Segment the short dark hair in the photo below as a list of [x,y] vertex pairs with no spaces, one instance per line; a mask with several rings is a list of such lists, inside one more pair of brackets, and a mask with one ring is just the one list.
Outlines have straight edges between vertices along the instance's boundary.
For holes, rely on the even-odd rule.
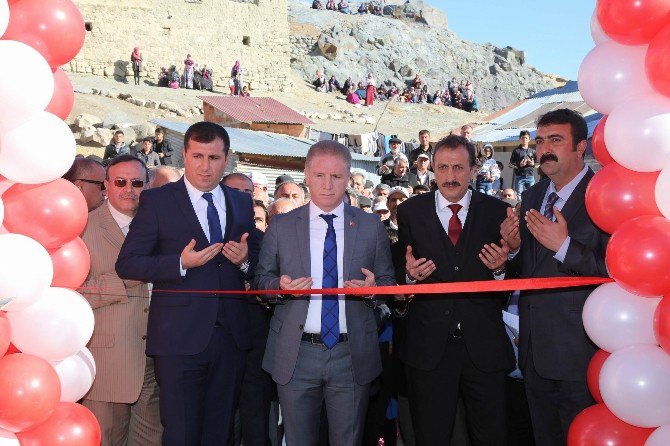
[[163,128],[159,127],[157,127],[155,131],[155,134],[164,134],[164,132]]
[[114,134],[114,135],[118,135],[119,134],[124,135],[124,134],[123,130],[119,129],[115,131]]
[[149,142],[153,144],[153,139],[150,137],[146,137],[141,141],[145,142]]
[[587,140],[588,136],[588,127],[585,120],[581,114],[571,109],[564,108],[551,111],[539,117],[537,121],[537,127],[542,127],[555,124],[570,124],[573,140],[573,144],[576,146],[579,142]]
[[475,145],[465,138],[458,135],[449,135],[444,137],[437,142],[433,150],[433,157],[436,158],[438,153],[441,149],[449,149],[453,150],[461,147],[465,148],[468,154],[470,167],[476,166],[476,152]]
[[192,140],[202,143],[210,143],[217,139],[221,139],[224,144],[224,155],[227,156],[230,146],[230,138],[225,128],[218,124],[206,121],[201,121],[190,126],[187,130],[184,137],[184,151],[187,151],[188,147],[188,143]]
[[90,172],[95,166],[99,166],[104,168],[103,164],[95,160],[87,158],[81,157],[76,157],[74,160],[72,165],[68,171],[64,174],[62,178],[74,183],[76,180]]
[[523,137],[524,136],[528,136],[530,139],[530,132],[527,130],[521,130],[519,134],[519,138]]
[[148,170],[146,165],[143,161],[136,157],[132,155],[128,154],[124,154],[115,157],[110,160],[106,167],[105,178],[107,180],[109,180],[109,170],[112,166],[123,163],[128,162],[136,162],[141,165],[145,172],[145,180],[148,184],[149,180],[149,175]]
[[239,172],[233,172],[227,175],[226,175],[222,178],[222,182],[225,184],[228,179],[232,179],[237,178],[242,179],[248,181],[251,186],[252,191],[254,187],[253,182],[249,176],[243,173]]
[[253,206],[256,207],[260,207],[263,209],[265,217],[266,224],[268,223],[269,217],[267,208],[263,202],[264,201],[254,199],[253,202]]
[[425,134],[431,135],[429,131],[424,129],[425,130],[421,130],[418,135],[419,135],[419,137]]

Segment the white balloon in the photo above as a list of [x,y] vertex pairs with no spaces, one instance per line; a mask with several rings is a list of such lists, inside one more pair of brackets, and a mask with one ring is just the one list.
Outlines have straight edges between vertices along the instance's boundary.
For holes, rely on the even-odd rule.
[[670,445],[670,424],[666,424],[656,429],[647,439],[644,446],[666,446]]
[[628,102],[617,107],[608,117],[605,127],[605,142],[609,152],[615,161],[628,169],[640,172],[652,172],[661,170],[670,163],[670,99],[659,94],[649,94],[640,96]]
[[12,312],[23,310],[38,300],[49,287],[53,278],[53,266],[51,258],[46,249],[36,241],[28,237],[17,234],[1,234],[0,239],[0,310]]
[[[76,155],[76,143],[73,135],[67,124],[55,115],[42,111],[31,116],[29,120],[3,134],[0,140],[0,173],[7,178],[18,183],[35,184],[50,182],[60,177],[70,169]],[[40,141],[49,142],[36,144],[35,135],[39,135]]]
[[608,41],[598,45],[589,52],[580,65],[578,76],[578,82],[579,90],[584,100],[594,109],[608,116],[620,103],[626,106],[641,100],[637,97],[654,91],[646,77],[645,66],[645,58],[647,46],[630,46],[622,45],[612,41]]
[[59,377],[61,385],[61,402],[77,402],[86,395],[92,386],[96,373],[96,368],[94,359],[91,353],[86,347],[74,355],[66,358],[53,366]]
[[4,219],[4,205],[2,200],[0,197],[0,225],[1,227]]
[[594,42],[598,45],[607,42],[612,41],[604,32],[597,18],[597,14],[594,9],[591,20],[590,25],[590,29],[592,38]]
[[[9,62],[17,69],[0,69],[0,122],[3,128],[8,128],[28,118],[33,113],[44,110],[48,105],[54,93],[54,77],[52,71],[44,57],[36,50],[22,42],[7,40],[0,40],[0,59]],[[29,87],[27,88],[20,88],[19,83]],[[36,132],[33,137],[41,134]]]
[[629,424],[640,427],[650,428],[657,427],[670,422],[670,356],[658,346],[642,345],[633,345],[614,352],[608,357],[602,367],[599,379],[601,394],[606,405],[614,415]]
[[14,433],[0,428],[0,446],[20,446],[19,441]]
[[661,212],[666,218],[670,219],[670,164],[661,170],[655,186],[655,199],[657,206]]
[[591,293],[585,303],[582,315],[585,330],[591,340],[602,349],[608,352],[612,352],[631,345],[639,344],[658,345],[653,329],[654,312],[661,298],[653,298],[641,297],[628,292],[615,283],[608,283],[600,286]]
[[0,36],[1,38],[7,28],[9,21],[9,6],[7,0],[0,0]]
[[11,341],[23,353],[32,354],[49,361],[60,361],[75,354],[83,348],[90,339],[93,332],[94,322],[93,312],[87,301],[75,291],[63,288],[52,287],[46,290],[37,302],[24,310],[8,313],[11,329]]

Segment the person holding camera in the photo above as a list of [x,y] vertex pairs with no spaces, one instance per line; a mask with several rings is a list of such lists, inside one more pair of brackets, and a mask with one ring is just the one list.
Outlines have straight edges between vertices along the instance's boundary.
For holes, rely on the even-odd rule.
[[522,130],[519,136],[520,144],[513,152],[510,159],[509,167],[514,169],[514,182],[513,187],[516,191],[519,199],[522,199],[522,193],[535,184],[534,171],[539,166],[535,149],[529,148],[530,134],[527,130]]

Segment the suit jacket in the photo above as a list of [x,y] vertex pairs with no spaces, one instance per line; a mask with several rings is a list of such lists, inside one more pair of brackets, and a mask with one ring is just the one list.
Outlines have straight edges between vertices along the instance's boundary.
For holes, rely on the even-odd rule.
[[[507,293],[465,293],[446,295],[417,295],[410,304],[404,325],[405,332],[400,344],[400,359],[414,368],[430,371],[437,366],[454,329],[460,322],[462,335],[471,359],[477,368],[486,372],[513,370],[515,361],[513,351],[506,334],[501,312]],[[405,253],[408,245],[412,246],[414,257],[431,259],[438,268],[421,283],[494,280],[492,273],[477,256],[486,243],[500,244],[500,225],[505,218],[508,205],[492,197],[473,191],[465,224],[456,246],[451,243],[436,213],[435,194],[439,192],[416,195],[398,206],[399,245],[403,255],[397,257],[397,277],[405,277]]]
[[[220,253],[202,266],[188,269],[184,278],[180,273],[180,254],[192,238],[196,240],[195,250],[202,250],[210,244],[198,220],[183,179],[156,189],[142,191],[138,210],[122,248],[115,268],[121,278],[154,282],[154,290],[149,314],[147,340],[147,355],[192,355],[202,352],[209,342],[217,317],[220,302],[224,306],[225,324],[240,349],[250,349],[251,343],[247,299],[239,295],[227,295],[220,297],[215,294],[194,293],[190,290],[244,290],[244,278],[237,267]],[[251,278],[257,262],[259,245],[254,223],[251,197],[221,184],[226,204],[226,219],[224,243],[232,240],[239,241],[243,233],[250,233],[248,238],[250,267],[247,279]],[[155,290],[174,290],[178,292],[163,292]]]
[[[274,216],[264,236],[258,266],[256,270],[255,285],[257,290],[279,289],[279,277],[285,274],[293,278],[309,277],[311,273],[309,219],[309,205],[305,205],[286,214]],[[343,280],[365,279],[360,268],[365,268],[375,273],[377,285],[396,285],[387,233],[377,216],[345,204]],[[309,299],[295,297],[282,305],[277,305],[270,323],[270,330],[262,367],[273,375],[273,379],[280,385],[288,383],[293,375],[309,306]],[[369,383],[381,373],[381,360],[378,345],[377,328],[373,310],[360,299],[347,299],[345,308],[350,351],[352,359],[354,380],[361,385]]]
[[89,250],[91,261],[89,274],[80,292],[90,302],[95,318],[95,326],[93,335],[88,345],[97,365],[97,372],[92,388],[85,398],[92,400],[127,404],[135,402],[138,398],[143,384],[146,364],[146,354],[147,313],[150,301],[147,283],[135,281],[125,281],[119,278],[114,269],[117,258],[124,240],[124,235],[112,215],[106,202],[89,214],[87,225],[81,237]]
[[[530,343],[532,342],[533,363],[539,375],[547,379],[564,380],[585,380],[588,363],[597,349],[586,334],[582,321],[582,310],[587,297],[595,287],[582,287],[554,290],[534,290],[521,292],[519,304],[520,326],[519,363],[521,370],[525,367]],[[588,215],[584,200],[587,186],[594,174],[590,169],[577,186],[564,206],[562,212],[568,223],[568,232],[571,240],[564,262],[560,262],[553,257],[555,253],[550,251],[539,244],[529,231],[523,218],[520,219],[521,245],[520,252],[509,265],[521,278],[548,277],[589,276],[608,277],[605,261],[605,252],[609,236],[594,225]],[[521,216],[532,208],[539,211],[550,181],[546,178],[524,192],[521,210]]]
[[427,172],[427,183],[421,183],[418,176],[416,168],[411,168],[408,175],[409,181],[409,185],[413,188],[418,185],[422,184],[429,187],[431,186],[431,181],[433,181],[435,177],[433,172],[429,170]]

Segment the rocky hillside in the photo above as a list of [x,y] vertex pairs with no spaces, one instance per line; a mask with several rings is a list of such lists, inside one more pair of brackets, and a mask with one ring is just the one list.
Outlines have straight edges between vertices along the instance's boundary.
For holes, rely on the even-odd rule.
[[489,111],[497,110],[537,92],[560,85],[562,80],[543,73],[526,64],[524,52],[509,47],[499,48],[490,44],[481,45],[462,40],[446,28],[446,19],[431,8],[426,20],[417,20],[422,13],[416,10],[416,5],[385,5],[385,16],[363,15],[348,15],[331,11],[314,10],[303,0],[289,0],[289,10],[291,50],[291,67],[306,79],[313,79],[317,70],[324,70],[327,76],[335,74],[342,83],[350,75],[355,81],[362,80],[370,73],[380,82],[404,87],[418,72],[432,93],[447,86],[447,82],[453,78],[459,80],[468,79],[474,84],[480,110]]

